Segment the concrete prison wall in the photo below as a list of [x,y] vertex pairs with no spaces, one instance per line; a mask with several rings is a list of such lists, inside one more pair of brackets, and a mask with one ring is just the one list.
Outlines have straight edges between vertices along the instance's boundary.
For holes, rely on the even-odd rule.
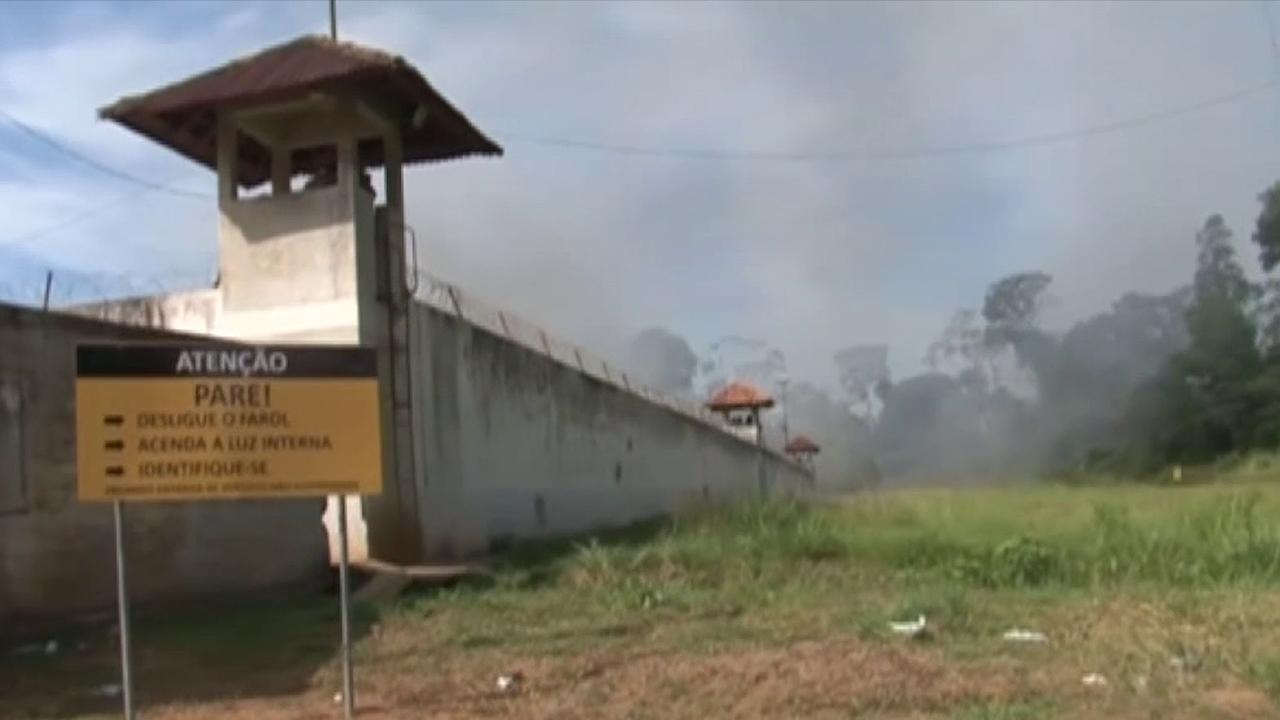
[[[78,341],[164,340],[182,337],[161,331],[0,305],[0,617],[55,615],[112,606],[115,590],[112,509],[108,504],[79,504],[76,499],[74,416],[74,348]],[[323,582],[328,565],[325,534],[321,519],[325,501],[292,501],[137,504],[125,506],[131,596],[140,601],[170,596],[218,593]]]
[[[479,321],[420,301],[409,307],[411,370],[418,484],[399,495],[417,504],[418,533],[429,556],[444,557],[483,552],[493,540],[578,532],[658,516],[692,504],[752,496],[765,484],[772,491],[792,491],[806,486],[810,477],[799,467],[774,451],[761,449],[693,415],[646,398],[606,368],[583,368],[581,353],[571,348],[559,352],[544,334],[519,343],[508,337],[517,331],[514,318],[498,318],[507,335],[479,326]],[[393,525],[378,522],[378,513],[391,511],[375,499],[368,507],[371,546],[378,555],[378,528]]]

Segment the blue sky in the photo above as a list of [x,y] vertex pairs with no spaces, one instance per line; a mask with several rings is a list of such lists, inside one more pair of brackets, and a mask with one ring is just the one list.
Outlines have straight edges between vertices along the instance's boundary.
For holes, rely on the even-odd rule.
[[[986,284],[1008,272],[1038,268],[1055,275],[1053,322],[1060,325],[1106,307],[1125,290],[1163,291],[1190,277],[1194,230],[1212,212],[1223,212],[1245,247],[1260,190],[1280,175],[1280,105],[1274,90],[1141,127],[1043,146],[932,158],[870,161],[838,157],[840,153],[995,142],[1141,117],[1257,86],[1278,76],[1266,15],[1280,10],[1260,3],[420,3],[339,1],[342,36],[401,53],[508,150],[506,157],[417,168],[408,176],[409,219],[421,239],[424,268],[607,355],[630,333],[653,323],[685,335],[698,351],[725,334],[762,338],[785,351],[794,376],[830,382],[832,353],[853,342],[888,342],[896,375],[918,370],[924,349],[958,307],[979,305]],[[122,95],[152,88],[268,44],[327,29],[324,2],[0,3],[0,107],[80,151],[132,173],[205,193],[214,189],[211,173],[96,117],[96,109]],[[200,285],[213,276],[217,264],[213,202],[145,192],[59,156],[0,120],[0,292],[32,297],[49,267],[83,291]],[[528,142],[542,136],[617,145],[822,156],[804,161],[701,159],[594,152]]]

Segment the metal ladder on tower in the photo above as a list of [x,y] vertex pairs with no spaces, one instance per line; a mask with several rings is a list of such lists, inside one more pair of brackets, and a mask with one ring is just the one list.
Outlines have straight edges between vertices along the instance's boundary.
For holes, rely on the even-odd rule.
[[393,227],[393,216],[379,207],[381,237],[385,238],[385,293],[387,329],[387,347],[390,414],[390,427],[393,449],[393,467],[388,469],[393,475],[396,492],[401,494],[408,488],[409,494],[399,497],[400,517],[397,526],[401,528],[413,528],[412,537],[399,537],[395,546],[408,548],[415,552],[422,546],[417,528],[419,462],[416,452],[413,392],[414,378],[412,355],[412,319],[409,312],[416,286],[416,248],[412,253],[407,251],[405,239],[412,236],[415,249],[417,240],[409,226]]

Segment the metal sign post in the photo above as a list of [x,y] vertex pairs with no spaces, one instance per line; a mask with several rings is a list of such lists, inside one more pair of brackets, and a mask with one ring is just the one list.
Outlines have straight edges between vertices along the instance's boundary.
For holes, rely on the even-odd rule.
[[351,720],[354,716],[354,683],[350,625],[348,528],[346,502],[347,496],[341,494],[338,498],[338,520],[340,540],[340,565],[339,574],[342,654],[343,662],[343,691],[342,695],[345,720]]
[[113,503],[114,513],[115,557],[117,574],[119,639],[121,654],[123,708],[125,720],[134,720],[130,630],[123,525],[123,504],[120,500]]

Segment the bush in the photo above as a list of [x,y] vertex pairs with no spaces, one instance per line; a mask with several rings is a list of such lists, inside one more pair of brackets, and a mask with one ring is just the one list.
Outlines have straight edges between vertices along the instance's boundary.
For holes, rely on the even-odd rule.
[[1020,536],[1006,541],[985,552],[958,558],[952,561],[951,573],[954,578],[987,587],[1036,587],[1061,579],[1062,564],[1057,551],[1038,541]]

